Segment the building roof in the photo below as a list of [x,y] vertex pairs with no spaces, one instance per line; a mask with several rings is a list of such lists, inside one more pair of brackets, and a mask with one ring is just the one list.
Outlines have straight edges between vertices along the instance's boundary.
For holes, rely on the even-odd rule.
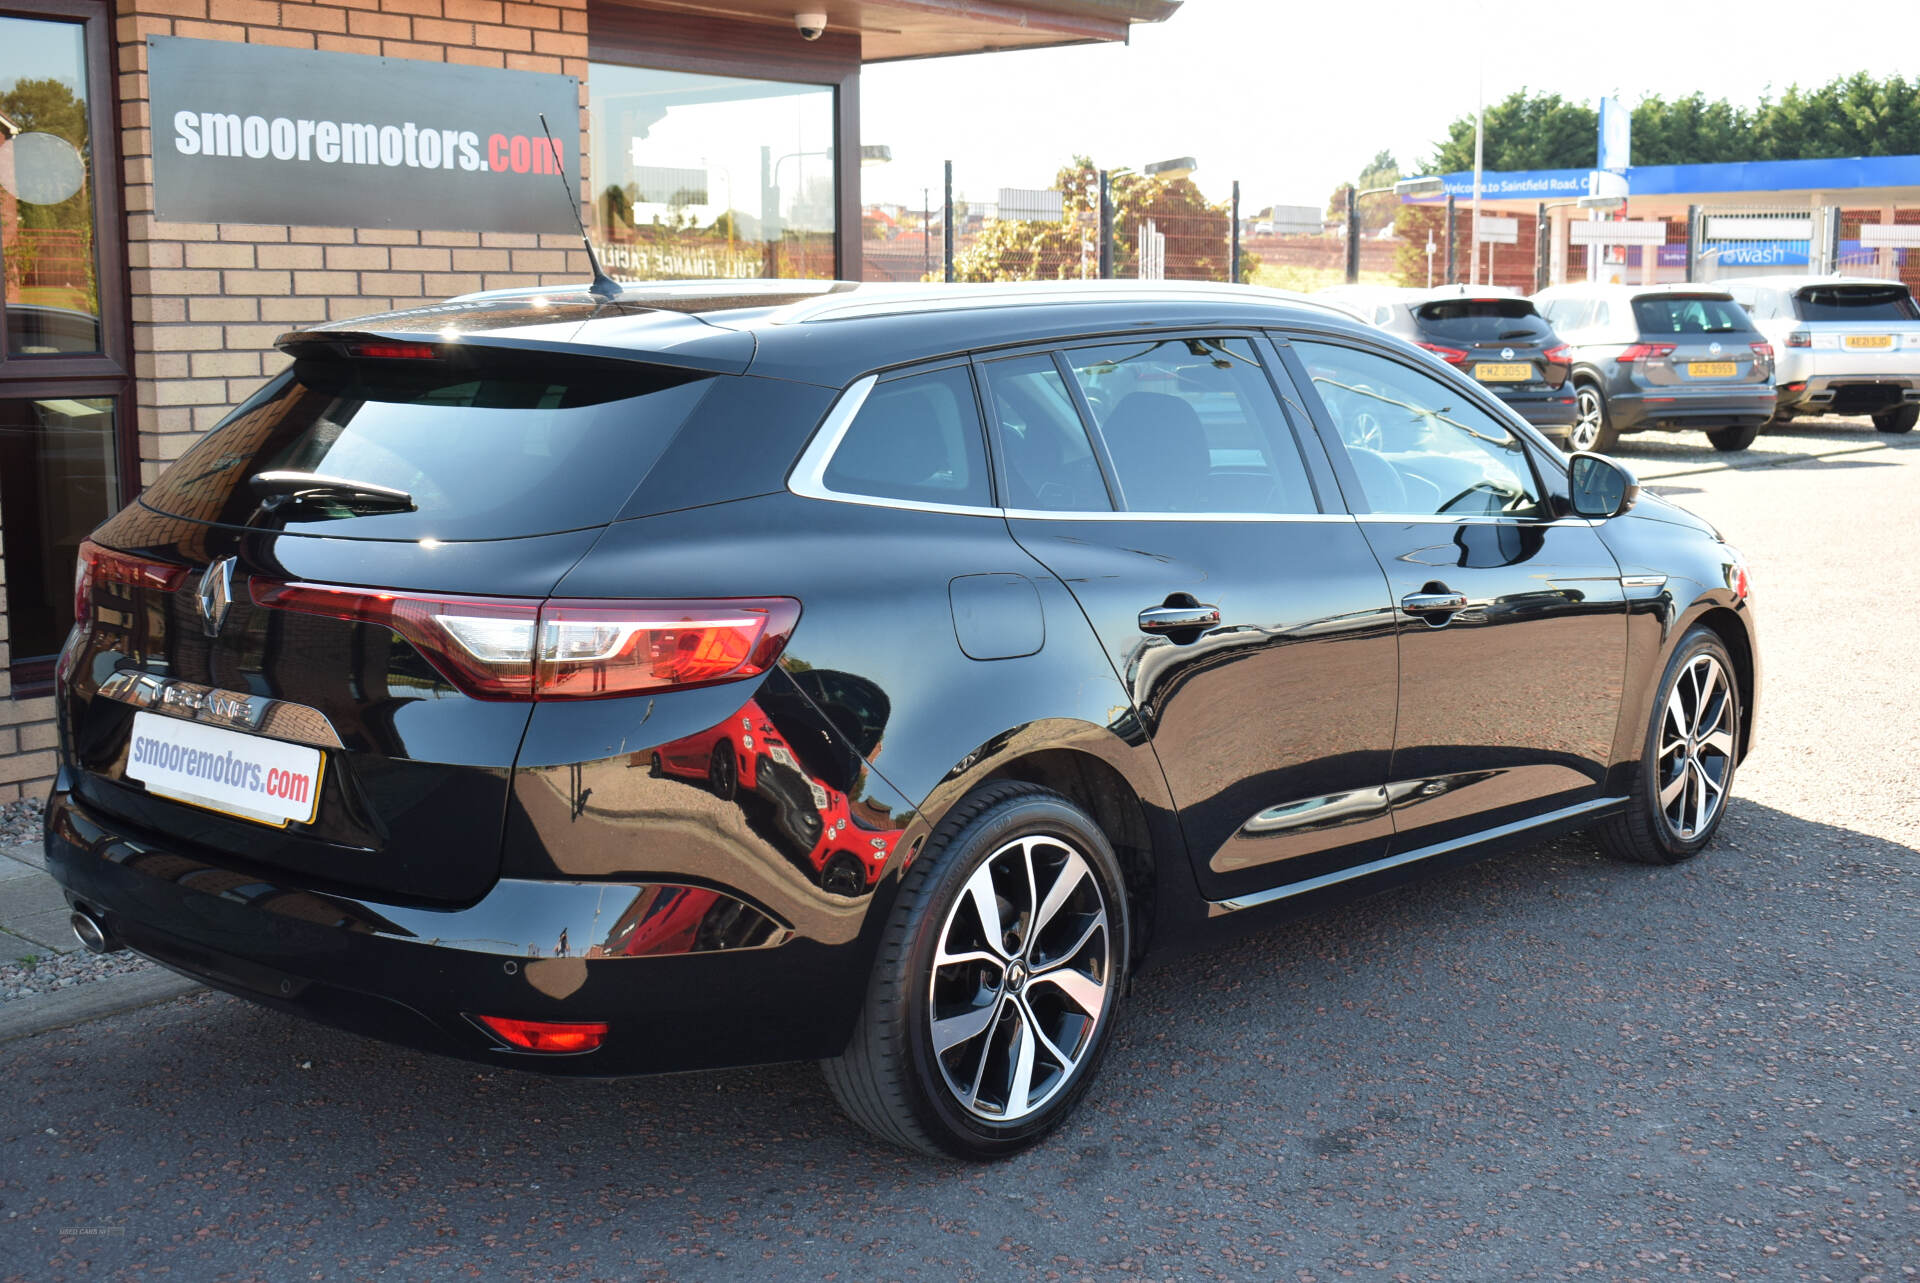
[[1164,21],[1178,9],[1182,0],[629,0],[636,7],[728,20],[770,24],[786,29],[796,41],[795,16],[800,10],[826,13],[828,37],[858,36],[863,63],[1081,43],[1125,42],[1133,23]]

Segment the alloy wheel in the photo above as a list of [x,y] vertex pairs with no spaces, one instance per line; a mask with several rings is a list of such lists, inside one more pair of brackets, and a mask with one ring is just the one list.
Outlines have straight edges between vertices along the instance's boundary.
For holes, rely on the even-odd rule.
[[1604,428],[1604,409],[1599,393],[1593,388],[1582,386],[1576,392],[1577,419],[1569,431],[1569,446],[1571,451],[1584,451],[1594,449]]
[[1673,683],[1661,723],[1658,752],[1658,805],[1670,830],[1683,841],[1690,841],[1709,830],[1725,800],[1734,765],[1733,693],[1725,671],[1713,654],[1699,654],[1689,661]]
[[1005,843],[969,876],[942,926],[929,992],[930,1029],[935,1059],[953,1099],[971,1114],[1003,1125],[1036,1114],[1066,1087],[1087,1055],[1110,1004],[1109,983],[1115,972],[1106,896],[1083,854],[1067,841],[1050,835],[1028,835]]

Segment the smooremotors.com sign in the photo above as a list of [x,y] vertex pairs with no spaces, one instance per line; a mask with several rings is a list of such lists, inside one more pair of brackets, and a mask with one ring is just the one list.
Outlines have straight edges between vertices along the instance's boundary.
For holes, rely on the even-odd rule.
[[[412,228],[473,231],[571,232],[579,184],[579,82],[573,77],[371,56],[154,36],[149,43],[156,216],[168,221]],[[542,112],[555,144],[541,131]]]

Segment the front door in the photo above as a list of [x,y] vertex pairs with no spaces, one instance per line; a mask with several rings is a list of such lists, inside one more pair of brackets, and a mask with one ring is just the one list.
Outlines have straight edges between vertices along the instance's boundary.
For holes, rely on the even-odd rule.
[[1106,648],[1164,768],[1203,893],[1217,900],[1380,858],[1393,831],[1384,796],[1397,686],[1393,617],[1383,576],[1355,520],[1341,512],[1328,466],[1303,416],[1290,421],[1275,387],[1286,387],[1263,340],[1245,335],[1153,336],[981,363],[1012,532],[1024,548],[1069,586]]
[[1366,506],[1359,525],[1387,575],[1397,612],[1400,676],[1398,725],[1388,788],[1394,807],[1397,854],[1595,800],[1605,777],[1620,711],[1626,651],[1626,608],[1617,564],[1587,519],[1556,517],[1537,461],[1518,432],[1467,392],[1409,358],[1332,342],[1300,341],[1291,346],[1316,393],[1324,433],[1355,507]]

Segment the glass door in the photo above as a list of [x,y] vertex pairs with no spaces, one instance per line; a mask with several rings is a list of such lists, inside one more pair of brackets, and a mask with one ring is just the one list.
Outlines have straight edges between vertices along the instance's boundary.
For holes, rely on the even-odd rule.
[[0,302],[0,539],[4,544],[5,655],[14,698],[43,691],[68,626],[75,551],[86,534],[119,506],[130,474],[120,412],[128,386],[123,253],[106,47],[108,16],[103,6],[79,0],[38,0],[0,7]]

